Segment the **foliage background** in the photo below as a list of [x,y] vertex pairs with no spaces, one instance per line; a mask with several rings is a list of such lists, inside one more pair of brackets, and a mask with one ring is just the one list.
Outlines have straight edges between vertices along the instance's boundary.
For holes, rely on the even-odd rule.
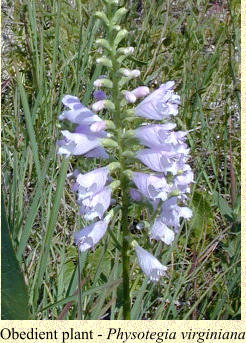
[[[196,182],[192,189],[190,205],[194,212],[192,220],[184,226],[171,248],[156,243],[152,247],[159,259],[169,266],[170,278],[159,285],[149,284],[139,269],[135,255],[131,256],[132,267],[131,271],[132,319],[240,319],[240,92],[240,4],[238,0],[226,1],[198,0],[174,1],[127,0],[122,2],[129,10],[123,23],[130,33],[125,45],[135,46],[135,54],[126,66],[141,69],[141,80],[132,82],[131,86],[146,84],[153,89],[165,81],[175,80],[182,102],[178,124],[181,129],[190,130],[189,142]],[[84,223],[78,212],[75,198],[70,189],[71,181],[65,177],[78,163],[83,171],[90,170],[101,162],[74,158],[67,163],[56,155],[56,144],[61,126],[57,119],[62,109],[61,100],[64,94],[78,95],[86,105],[92,103],[93,82],[103,71],[94,63],[98,55],[94,41],[104,32],[92,14],[103,6],[99,1],[92,0],[54,1],[19,0],[2,2],[3,65],[2,82],[2,230],[2,258],[9,262],[2,269],[2,300],[9,295],[11,301],[2,301],[2,311],[4,319],[77,319],[77,251],[73,245],[72,232],[81,228]],[[108,233],[94,251],[82,254],[83,319],[122,319],[121,259],[116,246]],[[133,235],[138,235],[147,249],[149,244],[146,233],[136,230],[136,224],[140,221],[147,219],[145,211],[139,211],[133,204],[129,216],[129,228]],[[21,290],[23,299],[14,306],[11,300]],[[115,222],[110,228],[119,236],[119,223]]]

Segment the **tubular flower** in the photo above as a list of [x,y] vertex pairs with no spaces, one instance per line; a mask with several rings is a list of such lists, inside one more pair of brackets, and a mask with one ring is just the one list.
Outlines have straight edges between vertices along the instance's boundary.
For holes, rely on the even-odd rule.
[[95,135],[91,135],[80,133],[72,133],[66,130],[62,131],[61,131],[63,138],[62,140],[58,141],[59,148],[58,150],[58,154],[62,154],[67,156],[74,155],[82,155],[97,147],[101,145],[99,138]]
[[86,154],[92,151],[96,152],[95,153],[95,157],[102,157],[107,158],[108,156],[101,144],[100,138],[106,137],[108,135],[104,130],[105,126],[105,122],[101,120],[99,116],[95,114],[81,103],[77,97],[69,95],[65,95],[62,101],[64,105],[70,108],[69,112],[65,110],[59,118],[61,120],[65,119],[77,125],[75,132],[71,132],[67,130],[61,131],[63,138],[57,142],[59,147],[58,153],[66,156],[75,155],[81,155]]
[[175,230],[176,232],[181,224],[179,222],[181,217],[186,219],[190,219],[192,216],[192,211],[187,207],[182,207],[178,206],[177,201],[177,197],[172,197],[164,202],[162,207],[161,216],[163,223],[164,223],[169,226],[173,226]]
[[73,190],[78,192],[78,200],[81,200],[93,195],[94,194],[100,192],[104,187],[107,181],[109,173],[109,171],[107,167],[103,167],[94,170],[85,174],[83,174],[79,173],[76,177],[76,182],[73,187]]
[[89,249],[94,249],[94,247],[102,238],[106,232],[108,226],[108,222],[107,220],[103,220],[101,221],[95,222],[79,231],[74,233],[74,240],[80,251],[83,252]]
[[150,199],[162,199],[163,201],[167,199],[168,194],[170,191],[170,187],[167,182],[164,176],[158,175],[149,174],[138,172],[134,172],[132,178],[133,181],[136,185],[139,191],[146,197]]
[[167,175],[168,171],[174,175],[176,175],[178,171],[183,169],[186,165],[185,162],[187,161],[188,157],[187,155],[181,154],[176,154],[175,152],[171,152],[154,149],[144,149],[136,153],[137,158],[144,164],[151,169],[158,172],[162,172]]
[[170,81],[160,86],[160,88],[156,90],[147,97],[136,107],[135,111],[135,115],[138,116],[156,120],[162,120],[170,117],[171,116],[176,116],[178,113],[178,106],[180,103],[180,97],[176,94],[175,94],[173,89],[175,84],[174,81]]
[[[190,150],[186,143],[187,132],[183,131],[174,131],[176,124],[171,122],[161,124],[144,124],[135,130],[135,136],[143,146],[148,147],[141,150],[136,153],[136,157],[146,166],[157,174],[151,174],[136,172],[132,173],[132,180],[137,187],[137,191],[151,202],[155,211],[161,207],[161,211],[150,229],[150,239],[160,240],[168,245],[172,244],[174,237],[180,226],[180,218],[190,219],[192,215],[192,211],[187,207],[178,205],[178,200],[182,202],[187,199],[187,193],[190,193],[190,185],[193,181],[194,177],[191,167],[187,164]],[[141,102],[135,109],[135,114],[150,119],[168,119],[172,115],[174,116],[178,114],[178,106],[180,102],[179,96],[174,93],[174,82],[171,81],[164,84]]]
[[69,95],[65,95],[62,101],[65,106],[70,108],[70,110],[68,111],[64,111],[59,117],[60,121],[65,119],[73,123],[81,125],[94,123],[96,121],[101,121],[101,118],[81,103],[77,97]]
[[160,263],[157,258],[141,247],[136,243],[135,245],[135,249],[140,267],[144,273],[149,279],[151,281],[156,282],[160,281],[160,278],[167,275],[166,270],[167,272],[167,267]]
[[79,198],[78,203],[81,205],[80,210],[80,214],[84,215],[85,219],[88,220],[92,220],[97,217],[99,217],[99,219],[102,219],[103,215],[110,205],[111,199],[111,190],[109,186],[108,186],[106,187],[105,187],[100,191],[88,197],[81,200],[80,199],[80,195]]
[[169,228],[167,226],[162,220],[159,216],[155,221],[151,229],[150,234],[150,239],[160,240],[164,242],[164,243],[168,245],[172,244],[172,243],[174,239],[174,232]]

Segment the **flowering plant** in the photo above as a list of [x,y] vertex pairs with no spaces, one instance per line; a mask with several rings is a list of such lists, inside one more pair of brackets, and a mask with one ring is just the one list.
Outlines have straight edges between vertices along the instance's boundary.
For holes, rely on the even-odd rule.
[[[75,244],[81,252],[91,249],[103,238],[114,215],[115,203],[121,208],[121,227],[122,237],[121,248],[123,269],[124,319],[130,319],[129,250],[135,249],[140,268],[150,281],[157,282],[163,277],[167,275],[167,268],[154,256],[144,249],[140,245],[130,234],[128,218],[131,199],[136,202],[148,206],[151,210],[149,222],[149,238],[166,244],[171,245],[180,227],[180,218],[191,219],[192,211],[187,207],[183,205],[190,190],[190,185],[193,181],[193,173],[188,163],[190,151],[186,143],[187,132],[181,131],[174,131],[176,124],[170,121],[171,117],[177,116],[181,98],[174,91],[175,85],[174,81],[167,82],[151,93],[148,87],[141,86],[130,91],[126,89],[129,82],[140,76],[140,71],[125,68],[126,60],[135,50],[131,47],[122,47],[122,43],[128,32],[119,26],[121,19],[128,11],[124,8],[117,9],[117,0],[104,0],[107,12],[96,12],[96,17],[100,19],[108,34],[108,39],[99,39],[95,42],[103,51],[102,55],[97,59],[97,63],[104,67],[105,73],[94,82],[95,89],[94,96],[97,101],[89,109],[80,102],[78,96],[66,95],[62,100],[64,105],[67,109],[60,115],[59,119],[68,121],[76,125],[74,132],[66,130],[61,131],[63,137],[58,143],[59,147],[58,153],[67,157],[75,155],[98,159],[103,166],[86,173],[82,173],[76,170],[73,175],[76,180],[73,189],[77,194],[77,201],[80,208],[80,214],[87,220],[92,222],[80,231],[74,233]],[[107,112],[110,120],[102,120],[98,113]],[[133,104],[144,98],[134,109]]]

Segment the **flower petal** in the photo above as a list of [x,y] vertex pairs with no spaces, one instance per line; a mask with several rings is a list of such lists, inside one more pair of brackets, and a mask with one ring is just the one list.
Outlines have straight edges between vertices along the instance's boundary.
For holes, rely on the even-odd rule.
[[70,110],[68,111],[64,111],[59,117],[60,121],[65,119],[73,123],[78,124],[88,124],[92,123],[96,121],[101,121],[101,118],[94,113],[80,102],[78,98],[74,96],[68,95],[64,96],[64,97],[62,101],[64,105],[70,108]]
[[167,267],[163,265],[151,254],[137,244],[135,246],[136,253],[138,258],[138,260],[140,267],[144,273],[150,280],[154,282],[158,282],[159,281],[161,277],[166,275]]
[[104,187],[108,178],[109,172],[108,168],[107,167],[103,167],[94,170],[85,174],[81,174],[77,175],[76,180],[75,187],[78,192],[78,196],[79,200],[91,196],[96,193],[100,192]]
[[172,243],[174,239],[174,232],[165,225],[160,217],[156,219],[151,229],[150,234],[150,239],[160,240],[164,242],[164,243],[168,245],[172,244]]
[[81,203],[80,212],[82,215],[83,213],[86,220],[92,220],[97,217],[102,218],[105,212],[108,208],[110,206],[111,196],[111,190],[109,186],[108,186],[106,187],[105,187],[99,192],[90,197],[88,197],[78,203]]
[[172,81],[165,84],[161,85],[159,89],[158,89],[153,92],[138,105],[135,110],[135,115],[143,117],[150,119],[161,120],[170,117],[171,115],[176,116],[178,113],[178,106],[180,103],[180,97],[174,93],[173,89],[174,85],[174,81]]
[[58,141],[58,145],[60,146],[58,150],[58,154],[64,154],[68,156],[73,155],[82,155],[93,149],[101,145],[99,138],[96,136],[91,135],[89,136],[85,134],[81,133],[72,133],[66,130],[60,132],[63,134],[63,140]]
[[151,199],[156,199],[158,198],[163,200],[163,201],[167,199],[168,194],[170,191],[170,187],[167,182],[164,176],[155,175],[138,172],[134,172],[132,176],[133,181],[144,196]]
[[74,237],[75,243],[78,247],[81,252],[83,252],[91,248],[95,248],[93,247],[101,240],[105,233],[107,229],[108,225],[108,221],[104,221],[103,220],[92,224],[86,227],[79,231],[74,233]]

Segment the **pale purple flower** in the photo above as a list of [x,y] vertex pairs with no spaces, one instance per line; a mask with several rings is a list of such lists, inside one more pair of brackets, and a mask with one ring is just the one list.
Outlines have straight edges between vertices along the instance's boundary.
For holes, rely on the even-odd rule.
[[107,187],[105,187],[99,192],[95,194],[80,201],[79,202],[80,206],[81,204],[80,210],[80,214],[84,214],[85,219],[88,220],[92,220],[97,217],[102,218],[105,212],[108,208],[110,206],[111,196],[111,189],[108,185]]
[[104,109],[105,109],[105,103],[106,105],[105,101],[107,100],[100,100],[98,101],[92,105],[92,107],[93,111],[98,112]]
[[188,156],[184,154],[178,154],[175,152],[170,152],[157,149],[144,149],[137,152],[136,157],[143,163],[148,167],[153,170],[158,172],[162,172],[166,174],[168,172],[173,173],[171,174],[176,175],[178,171],[183,169],[188,158]]
[[96,121],[101,121],[101,118],[94,113],[92,111],[82,104],[80,102],[78,98],[70,95],[65,95],[62,101],[64,105],[70,108],[70,110],[65,110],[59,117],[60,121],[65,119],[73,123],[82,125],[86,124],[90,124]]
[[76,182],[73,187],[73,190],[78,192],[78,200],[82,200],[99,192],[103,189],[107,181],[109,173],[109,171],[107,167],[101,167],[90,172],[83,174],[79,173],[76,178]]
[[132,199],[136,202],[140,202],[142,199],[142,194],[137,190],[133,188],[131,188],[130,191],[130,195]]
[[124,96],[125,94],[125,98],[128,103],[135,103],[137,99],[136,97],[133,93],[129,91],[125,91]]
[[190,193],[190,184],[194,182],[194,174],[191,169],[189,165],[186,165],[186,170],[184,170],[182,174],[180,174],[176,175],[173,181],[173,190],[177,189],[181,191],[183,193]]
[[170,131],[177,125],[172,123],[165,124],[160,124],[148,125],[142,126],[135,130],[135,136],[139,139],[140,143],[149,147],[159,148],[171,146],[174,148],[177,146],[184,146],[186,149],[185,140],[185,135],[188,133],[181,131]]
[[160,263],[157,258],[141,247],[136,243],[135,245],[135,249],[140,267],[144,273],[149,279],[151,281],[156,282],[160,281],[160,280],[162,276],[166,276],[167,272],[167,267]]
[[132,180],[136,185],[139,191],[146,197],[155,200],[155,199],[159,199],[166,200],[170,191],[170,187],[166,180],[164,176],[149,174],[138,172],[134,172],[132,176]]
[[149,88],[144,86],[136,88],[132,91],[125,91],[124,96],[125,94],[126,101],[129,103],[135,103],[137,99],[145,96],[149,94]]
[[102,238],[106,232],[108,226],[108,222],[107,220],[103,220],[92,224],[86,227],[79,231],[74,233],[74,237],[75,243],[78,247],[81,252],[83,252],[91,248],[94,249],[94,247]]
[[105,92],[101,90],[96,90],[98,91],[94,91],[93,96],[95,99],[99,101],[99,100],[103,100],[107,99],[107,96]]
[[173,89],[174,87],[174,81],[169,81],[161,86],[147,97],[136,107],[135,112],[136,115],[150,119],[158,120],[162,120],[170,117],[171,116],[176,116],[178,113],[178,106],[180,103],[180,97],[176,94],[175,94]]
[[173,226],[177,232],[180,225],[180,218],[189,219],[192,217],[192,210],[187,207],[184,207],[178,206],[177,201],[177,197],[172,197],[164,202],[162,206],[161,216],[160,216],[163,222],[168,226]]
[[135,78],[139,77],[141,73],[140,72],[140,71],[136,69],[132,70],[125,68],[121,69],[120,68],[121,73],[125,76],[131,78]]
[[82,155],[97,147],[101,145],[99,138],[95,135],[91,135],[80,133],[72,133],[67,130],[63,130],[65,131],[61,131],[63,138],[62,140],[58,141],[58,147],[59,145],[58,154],[59,154],[67,156],[74,155]]
[[135,88],[132,92],[135,96],[137,99],[140,98],[147,96],[150,92],[149,88],[145,86],[142,86]]
[[103,148],[105,147],[100,146],[96,148],[91,150],[87,153],[86,152],[85,157],[90,158],[99,158],[108,159],[109,157],[109,156],[105,149]]
[[172,244],[172,243],[174,239],[174,231],[169,228],[168,227],[163,221],[161,217],[158,217],[151,228],[150,233],[150,239],[160,240],[164,242],[164,243],[168,245]]
[[95,133],[98,132],[102,131],[102,130],[106,129],[107,124],[106,123],[105,121],[99,121],[101,122],[96,122],[92,124],[91,123],[90,130],[90,131]]
[[[93,132],[91,128],[93,128],[93,125],[97,123],[94,123],[89,126],[87,125],[80,125],[76,127],[75,132],[75,133],[79,133],[83,134],[88,135],[88,138],[93,137],[103,138],[107,137],[107,132],[103,130],[102,129],[96,132],[95,131]],[[106,122],[102,121],[99,123],[99,127],[101,127],[101,129],[104,125],[105,127],[105,123]]]

